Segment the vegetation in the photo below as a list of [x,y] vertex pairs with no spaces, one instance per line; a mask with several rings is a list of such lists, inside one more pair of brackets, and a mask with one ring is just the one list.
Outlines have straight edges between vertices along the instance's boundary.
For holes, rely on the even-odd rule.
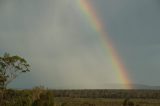
[[[14,90],[10,89],[6,90],[5,95],[3,99],[0,99],[0,106],[160,106],[160,98],[150,98],[152,94],[156,93],[159,94],[159,91],[145,90],[103,90],[57,90],[53,90],[45,89],[44,87],[40,86],[38,87],[36,87],[31,90]],[[141,95],[149,95],[144,98],[138,97],[125,97],[117,98],[116,95],[115,95],[111,97],[107,97],[91,98],[90,96],[91,92],[97,92],[97,95],[102,94],[101,92],[105,93],[105,91],[109,93],[109,92],[114,94],[118,92],[121,92],[121,95],[125,95],[127,91],[128,95],[132,95],[129,93],[133,92],[137,94],[138,96],[141,92]],[[75,92],[77,92],[81,91],[82,94],[86,93],[86,96],[88,93],[88,97],[79,97],[78,98],[79,94]],[[68,97],[64,96],[66,92],[67,93],[73,96],[71,97],[72,96]],[[56,96],[58,95],[63,95],[61,96]]]
[[125,103],[127,104],[124,104],[124,101],[127,99],[117,99],[111,98],[113,99],[107,98],[55,98],[55,105],[53,106],[160,106],[160,102],[159,99],[128,99],[130,100]]
[[109,90],[102,89],[98,90],[55,90],[53,91],[55,96],[58,97],[62,97],[77,98],[108,98],[119,99],[128,98],[143,99],[160,99],[160,90]]
[[4,93],[3,100],[1,95],[0,99],[0,106],[52,106],[54,105],[53,92],[50,91],[45,89],[41,89],[41,87],[35,87],[37,88],[33,88],[33,90],[6,90],[5,95]]
[[160,90],[101,90],[50,90],[46,89],[42,86],[40,86],[36,87],[31,90],[20,90],[6,89],[7,85],[20,75],[21,73],[25,73],[31,71],[29,70],[30,66],[24,58],[17,56],[11,56],[7,53],[5,53],[4,56],[0,57],[0,106],[160,106]]
[[1,89],[5,89],[9,83],[13,81],[16,77],[22,73],[24,73],[30,71],[29,69],[29,65],[25,59],[18,56],[10,56],[10,54],[6,53],[5,53],[3,57],[0,57],[0,85]]

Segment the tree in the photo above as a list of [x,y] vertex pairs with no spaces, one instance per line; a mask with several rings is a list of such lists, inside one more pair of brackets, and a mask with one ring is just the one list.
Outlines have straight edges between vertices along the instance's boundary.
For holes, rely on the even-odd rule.
[[1,57],[0,58],[0,87],[3,89],[5,89],[9,83],[13,81],[16,78],[22,73],[25,73],[30,71],[29,68],[30,66],[24,58],[17,56],[10,56],[10,54],[6,53]]

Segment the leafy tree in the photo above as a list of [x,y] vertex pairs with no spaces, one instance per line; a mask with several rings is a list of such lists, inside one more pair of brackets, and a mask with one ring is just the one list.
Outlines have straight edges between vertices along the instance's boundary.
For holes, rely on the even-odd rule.
[[8,86],[7,85],[20,75],[21,73],[25,73],[30,71],[29,68],[30,66],[24,58],[17,56],[10,56],[10,54],[6,53],[1,57],[0,58],[0,87],[4,89]]

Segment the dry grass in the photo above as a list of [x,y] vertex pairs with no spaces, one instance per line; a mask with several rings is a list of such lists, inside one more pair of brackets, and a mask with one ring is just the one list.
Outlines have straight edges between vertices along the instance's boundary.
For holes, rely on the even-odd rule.
[[44,93],[46,93],[46,91],[44,87],[43,86],[39,86],[32,89],[32,100],[34,101],[40,99],[40,95]]
[[[54,101],[55,99],[54,103],[55,101],[55,106],[123,106],[124,100],[126,99],[111,99],[97,98],[93,99],[87,98],[55,98]],[[160,100],[158,99],[131,99],[128,101],[133,102],[133,105],[126,105],[129,106],[160,106]]]

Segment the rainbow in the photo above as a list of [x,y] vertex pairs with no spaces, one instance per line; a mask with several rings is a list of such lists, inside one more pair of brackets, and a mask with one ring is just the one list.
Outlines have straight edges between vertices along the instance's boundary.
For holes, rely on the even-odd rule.
[[131,89],[133,88],[131,84],[131,80],[129,78],[129,74],[128,76],[127,70],[123,63],[121,59],[118,55],[117,51],[116,51],[112,42],[107,35],[108,35],[105,29],[104,30],[104,26],[100,19],[97,15],[95,10],[94,10],[92,6],[89,2],[89,0],[77,0],[78,5],[81,11],[82,11],[89,22],[91,26],[98,34],[105,49],[105,52],[109,53],[110,58],[113,66],[117,74],[118,79],[124,84],[125,84],[125,88],[127,89]]

